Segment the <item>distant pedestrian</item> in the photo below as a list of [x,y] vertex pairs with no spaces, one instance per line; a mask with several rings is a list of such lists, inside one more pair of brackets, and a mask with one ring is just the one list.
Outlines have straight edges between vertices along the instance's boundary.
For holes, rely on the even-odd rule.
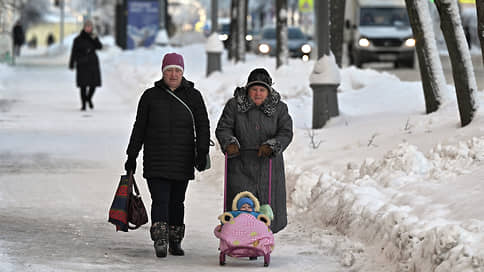
[[69,68],[72,69],[76,68],[76,81],[77,85],[80,89],[81,103],[81,110],[86,111],[86,105],[87,103],[92,110],[94,107],[92,100],[96,87],[101,86],[101,78],[100,67],[98,57],[95,51],[102,48],[102,45],[97,36],[93,31],[93,25],[92,21],[88,20],[84,23],[84,27],[80,34],[74,39],[69,64]]
[[55,43],[55,38],[53,34],[51,33],[50,32],[47,38],[47,45],[50,46]]
[[12,32],[14,49],[14,53],[16,56],[20,56],[20,51],[21,47],[25,42],[25,37],[24,30],[21,24],[20,20],[18,20],[14,26]]

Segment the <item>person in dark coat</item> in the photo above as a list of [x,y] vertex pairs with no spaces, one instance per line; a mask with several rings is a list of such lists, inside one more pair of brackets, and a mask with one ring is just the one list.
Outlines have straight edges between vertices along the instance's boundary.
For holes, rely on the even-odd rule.
[[47,38],[47,45],[50,46],[55,43],[55,38],[53,34],[51,33],[50,32]]
[[86,105],[87,103],[92,110],[94,107],[92,100],[96,87],[101,86],[101,78],[100,67],[98,57],[95,51],[103,48],[102,45],[97,36],[93,31],[93,23],[88,20],[84,23],[84,27],[80,34],[74,39],[69,64],[69,68],[72,69],[76,68],[76,81],[77,85],[80,89],[81,105],[81,110],[86,111]]
[[14,26],[12,33],[13,37],[14,53],[16,56],[20,56],[20,51],[21,47],[25,42],[25,34],[22,26],[19,19]]
[[[194,179],[194,167],[200,171],[204,170],[209,149],[210,134],[208,114],[201,92],[194,88],[194,84],[183,77],[184,67],[183,57],[175,53],[169,53],[164,56],[162,64],[162,79],[155,82],[153,87],[145,90],[139,101],[136,118],[132,131],[127,151],[128,158],[125,164],[125,170],[130,174],[136,171],[136,157],[143,146],[143,176],[147,181],[152,200],[151,211],[151,218],[152,224],[150,231],[157,257],[167,257],[167,247],[170,254],[180,256],[185,254],[180,245],[185,233],[184,214],[184,207],[185,195],[189,180]],[[186,105],[182,104],[177,98],[181,99]]]
[[[272,159],[272,168],[271,205],[274,215],[271,226],[271,230],[276,233],[284,228],[287,224],[286,191],[283,152],[292,140],[293,134],[292,120],[289,114],[287,105],[281,101],[280,94],[271,87],[272,80],[268,72],[261,67],[250,72],[246,86],[236,88],[234,95],[226,104],[217,126],[215,133],[223,152],[228,155],[227,186],[227,200],[233,199],[239,192],[246,191],[252,192],[259,200],[261,204],[269,204],[269,159]],[[227,207],[230,207],[230,203],[226,202]]]

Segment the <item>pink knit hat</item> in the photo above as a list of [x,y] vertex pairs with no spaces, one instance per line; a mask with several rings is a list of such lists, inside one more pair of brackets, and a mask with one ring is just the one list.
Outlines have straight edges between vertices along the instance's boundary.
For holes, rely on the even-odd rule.
[[184,69],[184,62],[183,58],[180,54],[174,53],[166,53],[164,57],[162,63],[162,72],[169,68],[177,68],[181,70],[183,73]]

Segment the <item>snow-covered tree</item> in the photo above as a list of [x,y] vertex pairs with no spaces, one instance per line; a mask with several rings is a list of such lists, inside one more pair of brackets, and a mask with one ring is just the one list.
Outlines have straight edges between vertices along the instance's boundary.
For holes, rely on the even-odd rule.
[[230,36],[228,42],[228,59],[230,60],[234,58],[236,54],[237,50],[237,44],[236,40],[238,39],[237,31],[238,31],[237,23],[238,25],[237,14],[237,9],[238,5],[237,4],[238,0],[232,0],[231,2],[230,15]]
[[477,86],[470,54],[462,25],[457,1],[451,0],[434,0],[440,15],[441,27],[448,50],[452,66],[453,77],[456,90],[460,116],[462,126],[465,126],[472,121],[478,106],[476,96]]
[[484,62],[484,0],[477,0],[476,3],[477,12],[478,22],[478,36],[480,41],[483,60]]
[[288,63],[289,52],[288,51],[288,39],[287,16],[287,0],[276,0],[276,66],[277,68],[283,65],[287,65]]
[[429,10],[428,0],[406,0],[406,5],[414,37],[416,41],[416,48],[423,88],[426,108],[426,113],[436,112],[441,104],[441,94],[445,87],[445,78],[442,67],[432,26],[433,25]]
[[248,0],[238,0],[237,3],[237,49],[236,54],[235,61],[238,62],[240,61],[245,62],[246,47],[245,44],[246,41],[245,38],[247,31],[247,8]]

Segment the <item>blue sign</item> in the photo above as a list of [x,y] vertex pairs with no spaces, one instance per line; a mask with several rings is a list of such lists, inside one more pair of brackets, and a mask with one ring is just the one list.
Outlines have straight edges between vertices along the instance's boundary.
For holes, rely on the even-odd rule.
[[127,36],[127,49],[133,49],[137,47],[148,47],[154,43],[159,27],[159,18],[160,14],[159,7],[159,1],[128,1]]

